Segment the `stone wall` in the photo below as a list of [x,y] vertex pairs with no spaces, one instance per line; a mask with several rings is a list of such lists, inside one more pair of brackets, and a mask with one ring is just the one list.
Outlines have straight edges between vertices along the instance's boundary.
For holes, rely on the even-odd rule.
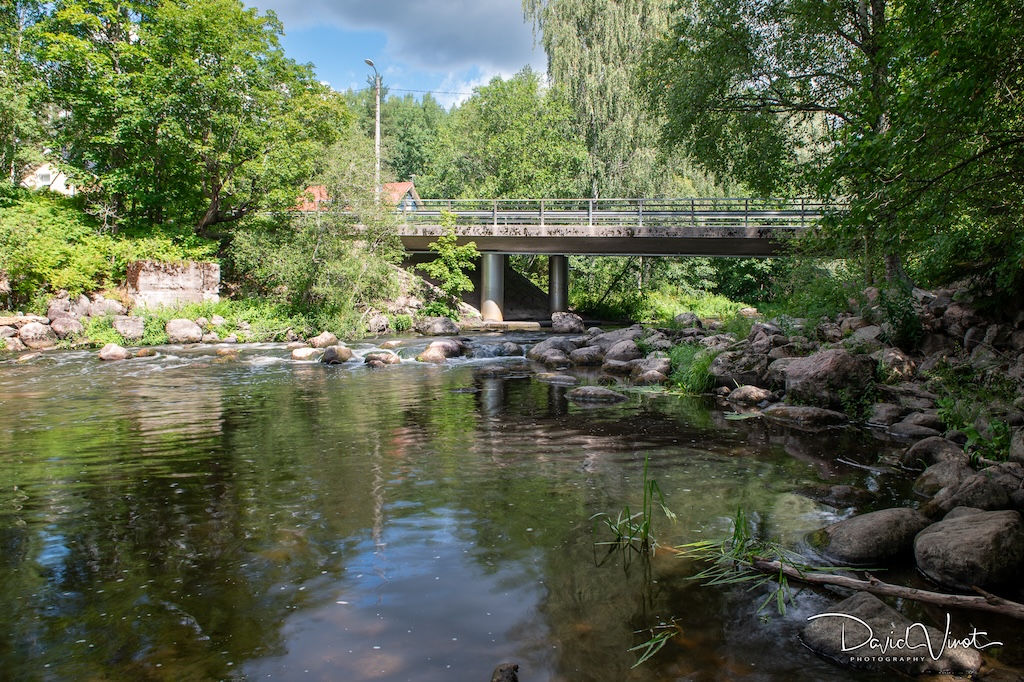
[[136,306],[151,307],[208,301],[219,302],[220,264],[191,262],[167,263],[148,261],[137,261],[128,265],[127,274],[128,291]]

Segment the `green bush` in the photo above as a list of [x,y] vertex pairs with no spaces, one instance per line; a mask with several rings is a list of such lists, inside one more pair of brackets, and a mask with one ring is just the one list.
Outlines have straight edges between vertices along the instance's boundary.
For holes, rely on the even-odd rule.
[[397,333],[401,333],[407,331],[412,328],[413,324],[411,316],[404,314],[397,314],[389,317],[389,327]]
[[58,291],[66,291],[73,296],[114,286],[124,279],[128,263],[143,259],[167,262],[187,260],[209,260],[215,245],[192,235],[189,230],[161,229],[138,233],[127,231],[115,235],[107,232],[81,208],[80,202],[51,192],[15,192],[6,197],[4,209],[0,214],[0,262],[7,273],[12,292],[6,307],[15,308],[26,304],[38,312],[45,312],[46,300]]

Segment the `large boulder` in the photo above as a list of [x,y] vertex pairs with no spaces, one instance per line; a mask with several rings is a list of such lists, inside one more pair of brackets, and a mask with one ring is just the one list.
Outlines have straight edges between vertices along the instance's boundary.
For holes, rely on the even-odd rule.
[[930,437],[916,443],[907,449],[900,458],[900,464],[906,468],[920,470],[942,461],[951,460],[959,461],[965,465],[969,464],[969,458],[961,446],[947,439],[940,437]]
[[102,317],[106,315],[124,315],[126,310],[123,304],[116,300],[100,297],[96,297],[89,306],[87,314],[91,317]]
[[741,386],[730,392],[726,399],[729,402],[746,405],[754,405],[773,398],[773,393],[766,389],[754,386]]
[[600,346],[594,345],[576,349],[570,352],[569,356],[571,364],[575,366],[600,366],[604,361],[604,354]]
[[39,322],[29,322],[20,328],[19,333],[19,338],[24,345],[28,348],[37,350],[51,348],[56,345],[57,336],[48,324],[43,324]]
[[416,357],[417,361],[437,364],[444,363],[447,359],[461,356],[465,348],[462,343],[454,339],[440,339],[431,342],[423,352]]
[[177,318],[167,322],[165,326],[165,332],[168,337],[168,342],[172,344],[184,344],[197,343],[201,342],[203,335],[202,329],[192,320],[181,318]]
[[18,352],[26,350],[26,346],[18,337],[14,336],[15,337],[6,337],[2,338],[4,349],[10,352]]
[[415,331],[422,335],[429,336],[452,336],[460,334],[460,328],[454,321],[447,317],[424,317],[417,320],[415,324]]
[[71,338],[82,335],[85,330],[83,325],[76,319],[69,316],[64,316],[53,320],[50,325],[51,328],[59,339]]
[[627,362],[644,357],[644,352],[640,349],[635,340],[628,339],[619,342],[610,347],[605,354],[605,361],[613,360],[614,361]]
[[976,473],[966,477],[957,485],[942,488],[928,504],[921,508],[928,513],[948,512],[956,507],[971,507],[986,510],[997,510],[1006,509],[1011,506],[1010,497],[1004,488],[989,476],[982,473]]
[[956,489],[968,478],[974,475],[974,471],[966,462],[956,459],[948,459],[932,465],[925,469],[916,480],[913,487],[914,492],[925,497],[930,497],[935,495],[944,488]]
[[671,360],[666,357],[662,357],[657,354],[653,354],[647,357],[630,361],[629,365],[631,369],[630,373],[634,378],[639,377],[649,372],[655,372],[668,376],[671,372]]
[[805,358],[798,358],[787,365],[785,372],[787,398],[803,404],[842,409],[844,403],[859,400],[874,382],[874,364],[868,356],[849,353],[841,349],[832,349],[819,352]]
[[828,560],[842,565],[883,567],[905,559],[909,560],[912,555],[915,536],[930,524],[930,520],[917,510],[906,508],[891,508],[860,515],[834,523],[812,534],[812,542]]
[[1024,463],[1024,427],[1018,427],[1013,429],[1011,437],[1008,459],[1013,462]]
[[[896,672],[908,676],[927,674],[962,674],[974,676],[985,662],[977,649],[945,646],[946,635],[935,628],[914,623],[870,593],[859,592],[830,608],[829,612],[813,615],[801,633],[802,642],[814,652],[843,666],[892,674]],[[888,645],[884,650],[881,643]]]
[[320,334],[308,340],[309,345],[315,348],[325,349],[338,344],[338,338],[332,333],[328,331],[325,331]]
[[648,332],[640,325],[633,325],[633,326],[599,334],[592,336],[586,345],[598,345],[605,353],[616,344],[626,340],[635,340],[643,337]]
[[368,353],[363,356],[364,363],[372,365],[395,365],[401,363],[401,357],[397,354],[388,350],[382,350]]
[[526,353],[526,357],[537,362],[542,362],[545,355],[548,351],[555,350],[560,351],[567,356],[577,349],[577,344],[569,338],[563,337],[551,337],[530,348]]
[[137,341],[143,338],[145,330],[145,326],[144,319],[140,317],[120,316],[115,316],[112,322],[113,327],[115,331],[128,341]]
[[688,328],[703,328],[704,326],[699,316],[692,312],[686,312],[678,314],[674,317],[673,322],[674,326],[679,329]]
[[922,573],[940,585],[953,589],[969,591],[975,586],[987,589],[1015,584],[1019,586],[1020,577],[1024,571],[1024,521],[1016,510],[979,512],[942,520],[921,531],[915,540],[914,549],[918,567]]
[[714,379],[717,386],[724,386],[732,389],[737,386],[748,385],[770,388],[771,384],[768,373],[768,360],[765,355],[753,354],[737,351],[726,351],[718,355],[711,363],[708,370]]
[[569,312],[555,312],[551,314],[552,324],[552,332],[559,334],[582,334],[585,330],[585,326],[583,320],[579,315]]

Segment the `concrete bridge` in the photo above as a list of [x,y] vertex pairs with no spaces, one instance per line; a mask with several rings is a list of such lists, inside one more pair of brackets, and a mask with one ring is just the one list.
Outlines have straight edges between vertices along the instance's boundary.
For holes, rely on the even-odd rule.
[[549,256],[549,300],[551,312],[568,310],[568,255],[613,255],[767,257],[777,254],[783,240],[815,225],[829,206],[806,199],[691,199],[457,200],[421,200],[415,210],[405,210],[399,232],[405,249],[413,253],[429,251],[429,244],[448,229],[441,222],[454,218],[459,243],[474,242],[482,255],[481,292],[481,313],[487,321],[502,321],[504,305],[504,263],[506,254],[543,254]]

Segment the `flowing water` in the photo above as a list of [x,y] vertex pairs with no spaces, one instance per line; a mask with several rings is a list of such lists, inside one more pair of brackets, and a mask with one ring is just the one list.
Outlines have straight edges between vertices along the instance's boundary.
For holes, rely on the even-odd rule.
[[[903,504],[899,481],[872,466],[886,446],[855,430],[802,434],[754,420],[734,420],[713,404],[649,390],[632,392],[625,404],[586,408],[567,402],[564,388],[539,381],[525,360],[480,357],[435,367],[409,361],[375,371],[355,361],[339,366],[293,361],[283,345],[245,345],[236,358],[218,358],[212,348],[161,347],[157,356],[104,365],[90,352],[49,352],[30,362],[0,365],[0,678],[16,680],[207,680],[484,681],[499,662],[516,661],[522,682],[565,680],[860,680],[876,678],[836,667],[802,648],[797,633],[808,617],[836,601],[821,591],[800,590],[785,615],[759,608],[765,589],[707,587],[689,578],[702,567],[662,549],[649,559],[594,543],[611,539],[593,517],[641,508],[645,462],[677,521],[654,512],[654,534],[664,547],[725,536],[738,506],[756,520],[760,531],[789,543],[845,514],[798,494],[802,486],[854,482],[878,493],[877,505]],[[677,633],[651,661],[631,670],[652,627],[674,621]],[[477,355],[486,357],[488,344],[528,337],[480,336]],[[400,351],[412,358],[423,344]]]

